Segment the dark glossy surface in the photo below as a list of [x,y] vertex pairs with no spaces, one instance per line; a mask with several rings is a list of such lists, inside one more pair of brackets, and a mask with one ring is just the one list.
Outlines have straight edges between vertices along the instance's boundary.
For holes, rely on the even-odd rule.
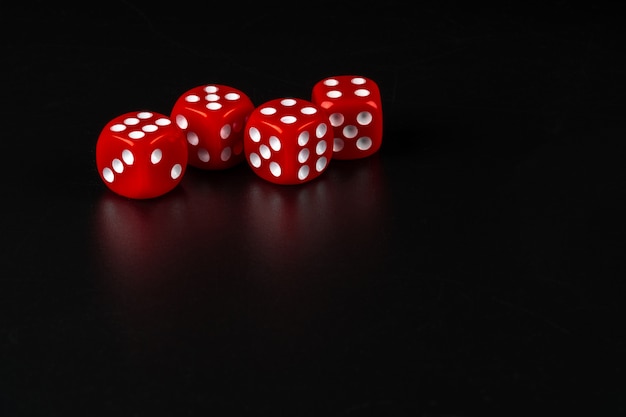
[[[3,215],[0,220],[0,416],[196,416],[387,416],[582,415],[620,416],[626,414],[623,310],[624,284],[624,75],[622,21],[610,6],[549,2],[535,9],[510,3],[492,9],[446,2],[425,4],[315,2],[279,17],[279,5],[224,3],[215,8],[177,2],[158,6],[123,0],[103,7],[20,4],[0,6],[3,99],[1,146]],[[322,177],[301,186],[276,186],[256,177],[245,164],[219,173],[189,168],[179,188],[158,200],[134,201],[115,196],[100,182],[95,165],[95,143],[102,126],[117,114],[142,109],[168,113],[179,94],[201,83],[226,83],[247,92],[256,105],[282,95],[308,98],[313,84],[323,77],[345,73],[363,74],[379,82],[385,118],[383,146],[374,157],[355,161],[333,161]]]

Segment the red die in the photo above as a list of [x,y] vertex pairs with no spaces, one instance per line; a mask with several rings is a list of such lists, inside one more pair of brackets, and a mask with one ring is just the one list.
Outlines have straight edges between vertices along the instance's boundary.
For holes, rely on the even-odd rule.
[[189,165],[199,168],[216,170],[229,168],[243,161],[243,128],[248,117],[254,108],[252,101],[242,92],[232,87],[214,84],[196,87],[186,92],[178,98],[171,113],[171,117],[184,132],[188,143],[188,157]]
[[380,92],[376,83],[370,79],[364,77],[351,75],[342,75],[324,79],[314,85],[312,93],[312,101],[323,108],[329,116],[329,121],[333,128],[334,135],[333,150],[333,158],[340,159],[354,159],[366,157],[374,153],[380,148],[382,141],[383,124]]
[[149,111],[127,113],[119,116],[107,123],[101,132],[96,144],[96,164],[101,178],[107,187],[114,192],[123,196],[136,199],[143,199],[157,197],[170,191],[180,182],[186,169],[188,159],[187,148],[183,134],[167,116]]
[[328,115],[319,107],[308,100],[289,98],[277,98],[258,106],[251,114],[246,125],[244,137],[244,150],[248,163],[256,174],[269,181],[278,184],[297,184],[309,181],[319,176],[327,168],[332,156],[332,131],[328,126]]

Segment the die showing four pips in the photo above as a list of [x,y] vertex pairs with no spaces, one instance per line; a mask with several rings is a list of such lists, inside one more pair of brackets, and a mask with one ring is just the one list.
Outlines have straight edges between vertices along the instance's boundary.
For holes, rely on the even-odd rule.
[[367,157],[379,150],[382,142],[382,113],[380,92],[376,83],[369,78],[355,75],[339,75],[322,79],[314,85],[310,100],[287,97],[273,99],[256,107],[245,93],[231,86],[216,84],[198,86],[187,91],[175,101],[170,116],[146,110],[125,113],[114,118],[103,127],[96,144],[96,165],[101,179],[110,190],[122,196],[134,199],[146,199],[160,196],[174,189],[181,182],[188,165],[204,170],[220,170],[232,167],[245,160],[254,173],[265,180],[277,184],[299,184],[313,180],[324,173],[332,159],[355,159]]

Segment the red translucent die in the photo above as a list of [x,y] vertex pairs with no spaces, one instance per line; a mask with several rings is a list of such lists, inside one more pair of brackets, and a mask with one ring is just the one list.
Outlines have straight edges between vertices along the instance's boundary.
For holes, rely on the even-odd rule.
[[376,83],[368,78],[355,75],[342,75],[327,78],[320,81],[315,84],[312,91],[312,101],[324,109],[328,115],[333,132],[333,158],[340,159],[354,159],[366,157],[378,151],[382,143],[383,119],[380,91]]
[[212,170],[226,169],[236,165],[244,160],[243,149],[243,128],[254,106],[248,96],[239,90],[225,85],[211,84],[196,87],[187,91],[178,98],[173,107],[171,114],[172,119],[184,133],[188,146],[188,164],[197,168]]
[[188,160],[186,143],[183,134],[167,115],[146,111],[138,111],[120,115],[106,124],[100,134],[96,144],[96,163],[99,175],[106,186],[114,192],[125,197],[136,199],[154,198],[169,192],[179,184],[185,172]]
[[325,171],[332,157],[332,131],[328,124],[328,116],[320,107],[307,100],[292,98],[277,98],[258,106],[251,114],[246,125],[244,137],[244,150],[248,164],[258,176],[276,184],[300,184],[314,179]]

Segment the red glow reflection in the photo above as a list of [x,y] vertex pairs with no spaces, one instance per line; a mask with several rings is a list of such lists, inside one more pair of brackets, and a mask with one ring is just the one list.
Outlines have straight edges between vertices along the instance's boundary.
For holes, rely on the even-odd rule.
[[183,278],[202,286],[208,281],[236,280],[243,275],[248,276],[306,274],[308,266],[355,261],[362,255],[365,264],[375,261],[380,229],[388,202],[380,163],[377,154],[362,160],[333,161],[324,174],[313,181],[295,186],[276,185],[263,180],[244,167],[217,173],[208,171],[189,170],[180,187],[159,199],[141,201],[126,199],[110,193],[103,195],[97,207],[94,228],[97,252],[95,256],[107,280],[124,291],[145,291],[155,286],[174,285]]

